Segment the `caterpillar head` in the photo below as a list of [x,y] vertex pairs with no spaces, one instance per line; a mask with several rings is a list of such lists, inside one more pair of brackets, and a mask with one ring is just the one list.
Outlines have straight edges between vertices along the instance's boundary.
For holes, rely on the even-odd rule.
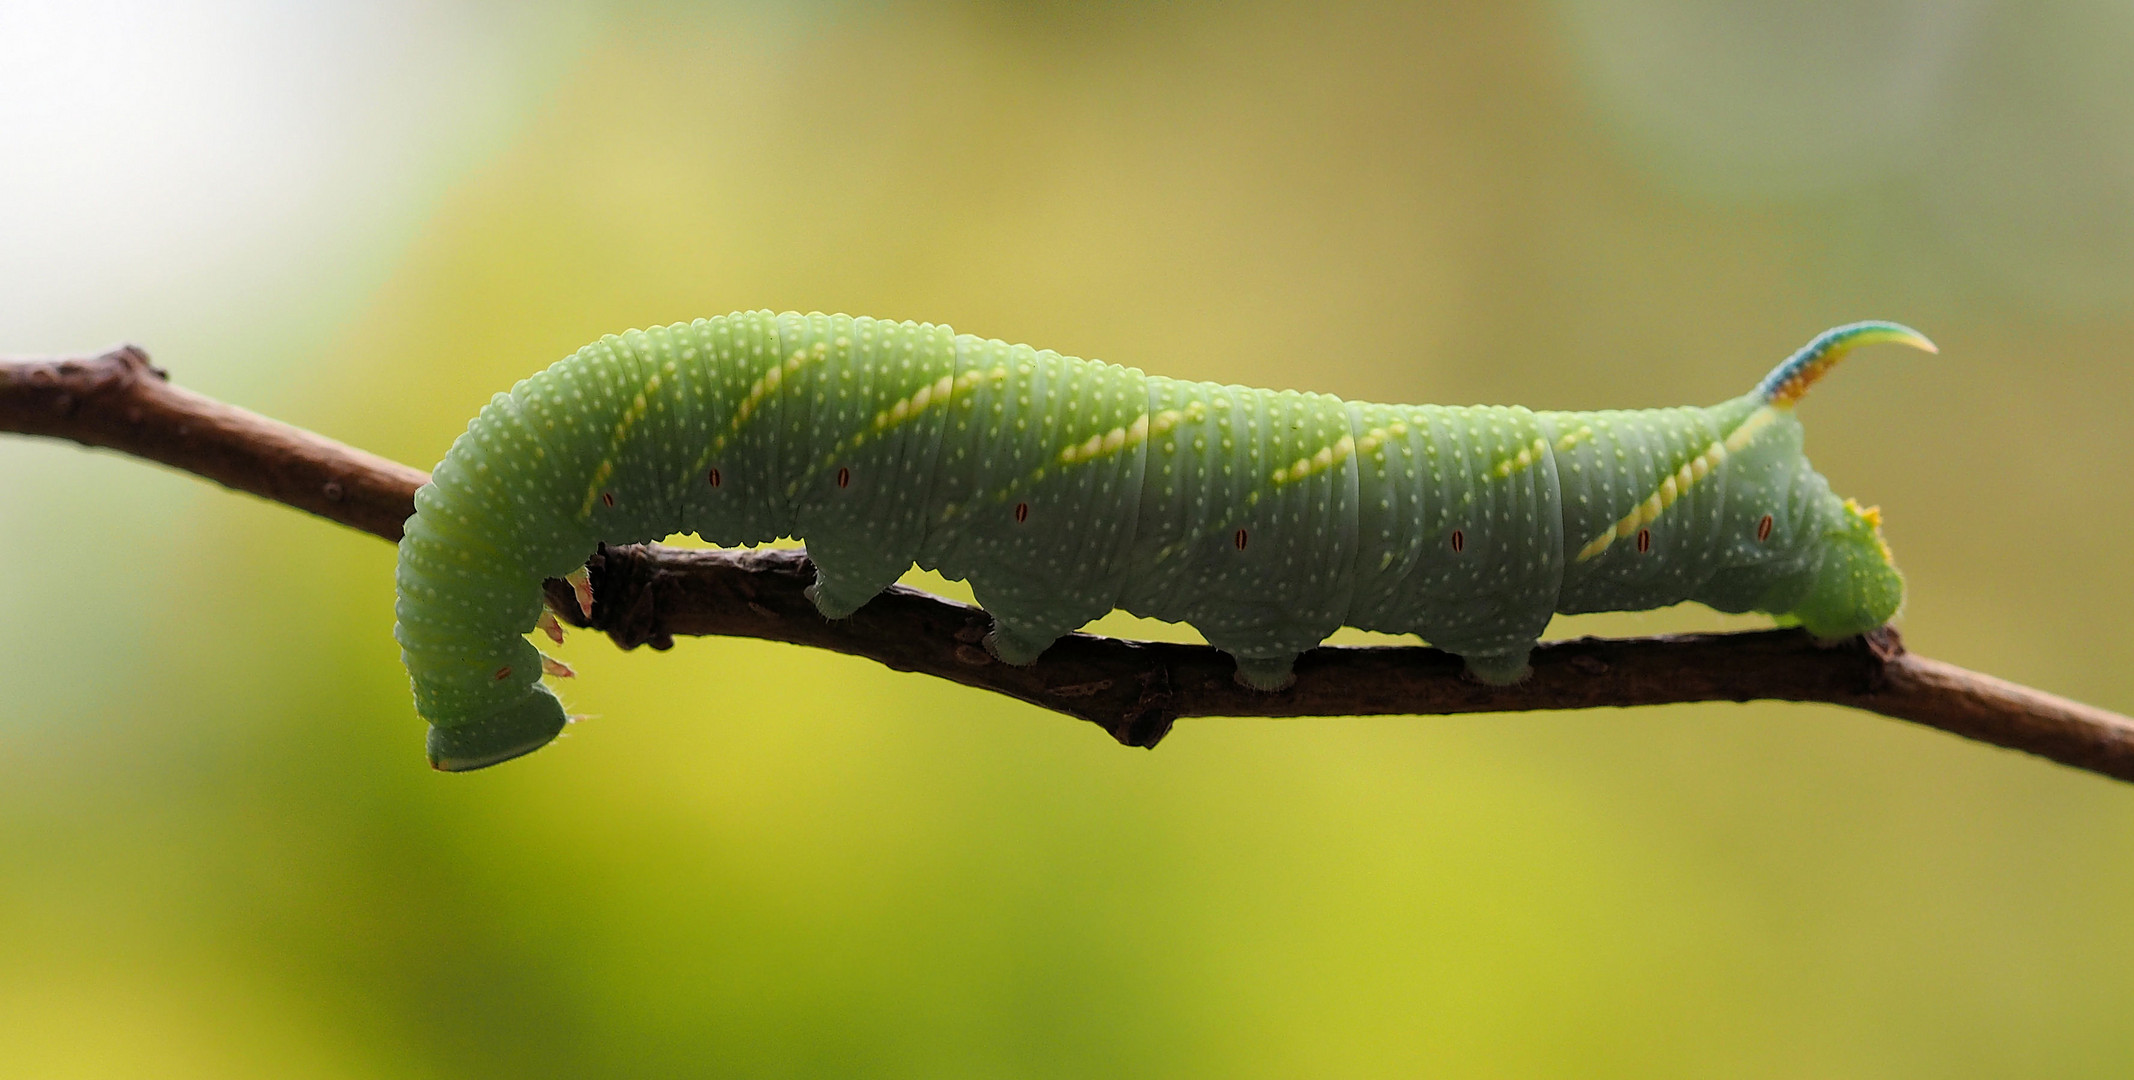
[[440,771],[458,772],[478,769],[532,752],[556,738],[568,721],[561,702],[545,687],[535,683],[525,695],[504,708],[478,720],[448,727],[430,726],[427,738],[427,750],[432,767]]
[[1880,515],[1878,507],[1863,508],[1848,498],[1824,534],[1820,561],[1807,595],[1791,615],[1817,639],[1837,639],[1872,630],[1888,621],[1897,611],[1903,595],[1903,582],[1880,531]]

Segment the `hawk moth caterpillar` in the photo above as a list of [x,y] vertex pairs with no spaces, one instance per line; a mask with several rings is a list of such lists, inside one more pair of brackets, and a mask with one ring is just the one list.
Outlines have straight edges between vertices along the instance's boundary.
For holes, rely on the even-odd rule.
[[1851,348],[1885,341],[1935,351],[1926,337],[1893,322],[1859,322],[1821,333],[1744,395],[1714,406],[1591,412],[1350,402],[1329,395],[1181,381],[917,323],[760,310],[607,336],[491,398],[419,491],[398,552],[396,630],[436,768],[476,769],[546,745],[568,719],[526,634],[545,620],[541,580],[571,574],[599,543],[637,543],[688,531],[727,547],[800,536],[819,570],[809,594],[825,617],[845,617],[915,564],[967,581],[995,624],[986,646],[1005,663],[1029,664],[1056,638],[1115,608],[1190,625],[1237,661],[1239,680],[1265,690],[1284,686],[1294,658],[1342,625],[1422,636],[1488,683],[1515,682],[1553,613],[1651,609],[1693,599],[1725,612],[1766,611],[1828,639],[1876,628],[1897,611],[1904,588],[1880,534],[1878,511],[1838,498],[1805,459],[1794,402]]

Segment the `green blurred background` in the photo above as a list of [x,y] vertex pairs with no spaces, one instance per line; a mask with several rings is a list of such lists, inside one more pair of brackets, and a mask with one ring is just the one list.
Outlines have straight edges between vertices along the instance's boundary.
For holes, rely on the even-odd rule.
[[[2134,1055],[2134,788],[1866,714],[1773,703],[1491,717],[1187,721],[1153,754],[1008,700],[798,647],[712,638],[630,655],[578,634],[569,701],[596,717],[538,756],[467,777],[430,773],[392,638],[391,545],[155,466],[59,444],[0,437],[0,546],[12,616],[0,629],[0,1077],[562,1076],[2126,1076]],[[1901,625],[1920,651],[2117,709],[2134,708],[2128,619],[2134,312],[2134,13],[2124,2],[1598,0],[1413,6],[1039,4],[129,3],[0,6],[0,351],[83,351],[136,340],[182,383],[414,464],[431,464],[488,394],[603,332],[756,306],[918,318],[1162,372],[1387,400],[1627,407],[1724,399],[1826,325],[1877,316],[1922,327],[1945,352],[1862,354],[1803,406],[1812,457],[1841,491],[1881,505],[1912,591]],[[1578,621],[1560,631],[1623,633],[1754,623],[1683,610]]]

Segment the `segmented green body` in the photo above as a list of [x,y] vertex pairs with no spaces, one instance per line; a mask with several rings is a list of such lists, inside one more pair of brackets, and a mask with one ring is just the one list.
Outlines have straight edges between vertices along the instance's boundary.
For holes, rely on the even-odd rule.
[[[1839,501],[1803,457],[1791,400],[1850,343],[1923,338],[1890,324],[1861,324],[1825,334],[1750,394],[1713,407],[1590,413],[1346,402],[1329,395],[1185,382],[919,324],[755,311],[604,338],[493,398],[438,466],[401,541],[397,632],[439,767],[476,768],[543,745],[565,721],[526,635],[541,614],[541,581],[577,569],[598,542],[631,543],[692,531],[721,546],[803,537],[821,575],[811,594],[826,616],[846,616],[915,564],[967,581],[996,624],[987,645],[1005,662],[1029,663],[1055,638],[1114,608],[1189,624],[1238,660],[1241,679],[1270,690],[1287,682],[1291,660],[1342,625],[1422,635],[1492,682],[1515,680],[1552,613],[1659,607],[1692,598],[1723,610],[1789,613],[1827,637],[1879,626],[1902,595],[1869,513]],[[1880,559],[1856,556],[1868,537]]]

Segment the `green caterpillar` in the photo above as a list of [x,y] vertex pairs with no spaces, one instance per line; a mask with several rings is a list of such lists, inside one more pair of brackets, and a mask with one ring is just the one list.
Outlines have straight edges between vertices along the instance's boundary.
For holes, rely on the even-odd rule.
[[1029,664],[1056,638],[1115,608],[1192,625],[1237,662],[1240,681],[1270,691],[1286,685],[1294,658],[1341,626],[1420,634],[1491,684],[1516,681],[1553,613],[1649,609],[1692,599],[1726,612],[1767,611],[1831,639],[1881,626],[1903,597],[1875,511],[1838,498],[1805,459],[1794,402],[1849,349],[1889,341],[1935,351],[1923,335],[1891,322],[1861,322],[1822,333],[1745,395],[1709,408],[1590,412],[1350,403],[1328,395],[1186,382],[919,324],[817,314],[749,312],[602,338],[490,400],[421,488],[399,548],[397,633],[437,769],[477,769],[544,746],[567,722],[526,634],[545,619],[540,581],[578,571],[593,548],[692,532],[722,546],[803,537],[820,574],[809,595],[827,618],[847,616],[915,564],[967,581],[995,622],[986,646],[1005,663]]

